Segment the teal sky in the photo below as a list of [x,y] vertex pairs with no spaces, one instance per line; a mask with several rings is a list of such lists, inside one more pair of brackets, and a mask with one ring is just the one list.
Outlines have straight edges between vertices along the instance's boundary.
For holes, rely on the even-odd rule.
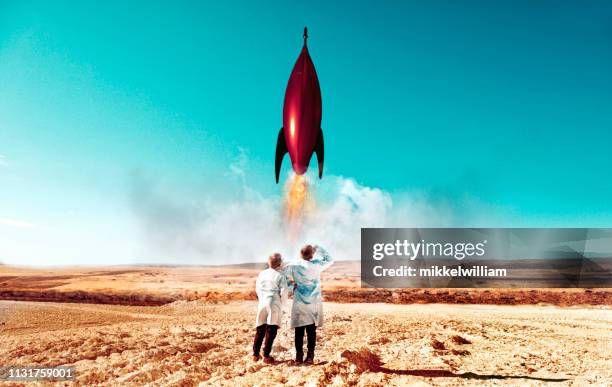
[[[191,201],[201,193],[204,201],[239,199],[230,164],[248,158],[243,168],[250,187],[263,197],[280,197],[280,188],[274,184],[273,157],[287,78],[301,48],[303,25],[310,27],[309,49],[320,78],[323,101],[323,128],[326,146],[326,175],[344,176],[395,195],[420,191],[433,201],[454,202],[457,208],[466,196],[490,206],[508,209],[527,226],[612,226],[612,2],[465,1],[295,2],[129,1],[36,2],[0,0],[0,258],[12,262],[62,261],[62,257],[79,255],[85,246],[112,244],[107,254],[139,250],[132,237],[138,221],[130,209],[129,194],[134,177],[142,175],[159,182],[175,196]],[[67,240],[88,241],[66,250]]]

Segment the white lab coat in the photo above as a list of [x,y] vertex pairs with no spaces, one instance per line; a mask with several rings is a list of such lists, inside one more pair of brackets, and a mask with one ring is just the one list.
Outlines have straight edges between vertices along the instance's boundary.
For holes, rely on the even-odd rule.
[[261,271],[256,281],[256,292],[259,299],[256,322],[256,327],[265,324],[281,326],[282,306],[287,297],[287,284],[285,276],[280,272],[271,268]]
[[312,260],[308,261],[301,258],[297,261],[288,265],[285,272],[287,276],[291,276],[297,285],[293,295],[293,302],[291,314],[291,326],[292,328],[314,324],[318,327],[323,325],[323,310],[321,294],[320,276],[322,272],[333,264],[333,259],[323,248],[318,247]]

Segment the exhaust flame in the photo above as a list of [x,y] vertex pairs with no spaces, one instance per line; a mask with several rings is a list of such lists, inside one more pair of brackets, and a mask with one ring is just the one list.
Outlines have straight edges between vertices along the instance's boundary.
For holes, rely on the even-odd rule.
[[311,194],[308,179],[303,175],[293,175],[293,177],[287,181],[285,188],[286,192],[285,205],[285,222],[287,226],[287,230],[290,240],[296,239],[304,222],[314,209],[314,200]]

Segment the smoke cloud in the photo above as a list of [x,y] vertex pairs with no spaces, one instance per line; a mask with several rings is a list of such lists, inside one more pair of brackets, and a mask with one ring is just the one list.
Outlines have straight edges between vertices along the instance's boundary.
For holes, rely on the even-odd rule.
[[[233,197],[210,197],[205,195],[186,198],[173,195],[166,191],[159,181],[138,173],[133,174],[130,204],[142,227],[144,239],[142,255],[148,263],[191,264],[214,264],[263,262],[270,253],[278,251],[289,257],[295,257],[302,244],[310,243],[325,246],[336,259],[360,259],[360,228],[365,227],[450,227],[471,220],[465,218],[466,206],[475,205],[467,200],[461,205],[461,211],[438,198],[434,202],[424,194],[414,193],[391,193],[378,188],[365,186],[348,177],[327,175],[323,180],[308,175],[316,206],[313,212],[306,218],[298,238],[288,238],[284,221],[282,193],[267,196],[249,186],[245,177],[245,170],[248,160],[242,150],[236,162],[231,164],[228,172],[240,186]],[[456,213],[463,213],[460,220]]]

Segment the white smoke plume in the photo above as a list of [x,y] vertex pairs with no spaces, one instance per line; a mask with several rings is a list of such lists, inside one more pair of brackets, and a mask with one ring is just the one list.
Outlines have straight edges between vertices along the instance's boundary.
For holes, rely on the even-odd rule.
[[131,196],[131,206],[144,228],[145,248],[142,255],[148,263],[201,264],[220,264],[264,261],[269,254],[276,251],[290,257],[295,256],[301,245],[308,243],[319,244],[326,247],[338,259],[360,259],[360,228],[365,227],[449,227],[457,224],[456,211],[442,200],[436,200],[435,205],[422,194],[392,194],[381,189],[365,186],[350,178],[338,176],[325,176],[322,180],[309,176],[310,184],[315,195],[316,209],[305,221],[299,238],[292,242],[288,241],[282,214],[282,193],[267,197],[248,186],[245,178],[246,156],[241,150],[239,159],[230,166],[230,174],[234,175],[241,185],[238,196],[230,198],[197,197],[186,199],[178,199],[164,192],[157,182],[138,174],[134,175]]

